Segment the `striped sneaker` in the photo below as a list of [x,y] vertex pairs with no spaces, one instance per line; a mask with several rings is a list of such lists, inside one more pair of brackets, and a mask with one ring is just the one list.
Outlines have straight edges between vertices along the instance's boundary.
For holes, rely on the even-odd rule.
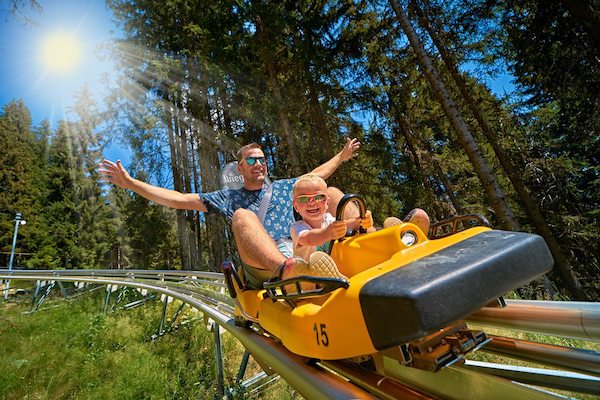
[[383,228],[387,228],[393,226],[399,225],[403,223],[403,221],[396,217],[391,216],[391,217],[386,218],[383,223]]

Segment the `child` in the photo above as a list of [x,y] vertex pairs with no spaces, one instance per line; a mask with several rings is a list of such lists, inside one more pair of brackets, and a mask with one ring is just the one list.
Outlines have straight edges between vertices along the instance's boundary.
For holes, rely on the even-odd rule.
[[290,231],[292,239],[294,255],[308,260],[311,254],[319,250],[326,251],[330,241],[344,236],[348,225],[355,230],[359,225],[365,229],[371,228],[373,224],[371,212],[367,211],[364,219],[358,219],[336,221],[332,215],[327,212],[329,201],[326,181],[314,174],[305,174],[298,178],[293,187],[293,206],[302,218],[291,226]]

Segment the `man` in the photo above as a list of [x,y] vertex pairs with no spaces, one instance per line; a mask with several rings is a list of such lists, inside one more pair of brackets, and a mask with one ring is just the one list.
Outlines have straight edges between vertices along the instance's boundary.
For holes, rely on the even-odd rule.
[[[151,185],[133,178],[126,171],[119,160],[115,163],[106,159],[101,162],[99,171],[104,179],[122,188],[131,190],[155,203],[177,209],[197,210],[203,212],[218,212],[226,216],[231,222],[239,254],[244,264],[244,271],[247,282],[251,287],[262,288],[262,283],[278,273],[283,279],[300,275],[343,276],[338,272],[334,262],[326,253],[316,252],[309,261],[292,257],[291,240],[289,236],[289,228],[295,222],[291,198],[292,186],[297,178],[279,180],[273,181],[272,188],[268,190],[265,181],[267,174],[267,167],[264,153],[258,144],[253,143],[242,147],[238,152],[238,170],[244,178],[244,187],[240,189],[223,189],[204,194],[188,194]],[[348,139],[343,149],[328,161],[310,172],[326,179],[344,162],[355,156],[360,146],[357,139]],[[261,199],[271,191],[267,209],[262,224],[257,215],[261,206]],[[328,193],[332,199],[333,212],[344,193],[335,188],[329,188]]]

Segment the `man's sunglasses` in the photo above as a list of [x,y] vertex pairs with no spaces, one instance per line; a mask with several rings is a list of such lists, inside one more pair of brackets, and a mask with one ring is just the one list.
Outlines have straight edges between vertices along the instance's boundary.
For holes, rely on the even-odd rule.
[[246,157],[245,159],[246,163],[250,166],[252,166],[258,161],[261,165],[265,165],[266,161],[265,157],[254,157],[250,156],[252,157]]
[[327,197],[325,194],[315,194],[313,195],[300,195],[296,197],[296,202],[299,204],[307,204],[311,202],[319,203],[325,201]]

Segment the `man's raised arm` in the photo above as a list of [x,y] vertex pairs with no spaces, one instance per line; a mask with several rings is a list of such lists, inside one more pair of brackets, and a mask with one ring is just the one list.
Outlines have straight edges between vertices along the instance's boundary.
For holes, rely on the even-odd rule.
[[115,163],[109,160],[105,159],[99,165],[99,171],[103,180],[114,184],[124,189],[128,189],[149,200],[161,205],[177,209],[197,210],[203,212],[207,211],[206,207],[200,198],[197,194],[185,194],[180,192],[151,185],[131,177],[122,165],[120,160]]
[[360,142],[355,138],[351,139],[348,137],[346,143],[343,149],[328,161],[311,171],[311,173],[315,174],[319,176],[324,179],[329,178],[342,163],[358,155],[357,152],[360,146]]

